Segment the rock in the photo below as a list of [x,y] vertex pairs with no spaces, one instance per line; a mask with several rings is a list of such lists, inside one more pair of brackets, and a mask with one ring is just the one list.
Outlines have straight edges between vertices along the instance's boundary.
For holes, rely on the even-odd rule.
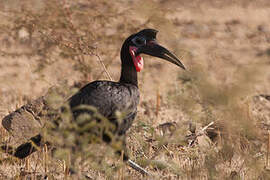
[[263,24],[261,24],[257,26],[257,30],[260,32],[265,33],[269,33],[270,32],[269,28],[265,25]]
[[258,120],[258,124],[260,124],[261,128],[262,128],[265,135],[268,135],[268,131],[270,128],[270,103],[269,99],[270,95],[265,94],[261,94],[261,95],[254,96],[252,100],[253,100],[251,105],[252,109],[251,113],[255,118],[257,122]]
[[202,148],[209,149],[210,148],[211,142],[210,138],[206,135],[201,135],[203,136],[199,136],[197,137],[198,145],[198,146]]
[[167,122],[162,124],[161,124],[157,127],[159,131],[161,136],[166,136],[170,135],[168,136],[172,135],[175,130],[176,130],[177,126],[176,122]]
[[21,107],[15,111],[4,117],[2,121],[2,125],[12,136],[12,141],[14,141],[13,144],[21,144],[28,141],[30,138],[35,136],[40,133],[41,129],[44,125],[45,123],[45,119],[41,119],[43,118],[48,107],[47,107],[44,96],[41,97]]
[[25,43],[30,41],[30,34],[28,30],[24,27],[18,30],[18,37],[21,43]]
[[[67,95],[63,88],[56,87],[51,87],[45,95],[36,99],[21,107],[4,117],[2,121],[2,126],[11,134],[11,138],[6,142],[1,144],[0,148],[6,152],[15,156],[22,159],[26,157],[37,150],[36,146],[42,147],[45,144],[50,145],[50,143],[46,141],[42,137],[42,129],[45,125],[47,121],[51,121],[55,119],[59,114],[60,108],[65,101]],[[32,146],[34,142],[35,146]]]

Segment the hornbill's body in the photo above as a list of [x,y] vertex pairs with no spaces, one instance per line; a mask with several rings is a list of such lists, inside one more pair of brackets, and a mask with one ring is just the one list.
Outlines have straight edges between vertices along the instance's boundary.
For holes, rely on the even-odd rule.
[[[143,67],[143,60],[140,54],[142,53],[161,58],[177,65],[184,69],[185,69],[182,63],[171,53],[157,43],[156,38],[157,31],[153,29],[145,29],[132,35],[125,40],[121,50],[121,76],[119,82],[105,81],[95,81],[88,84],[81,89],[69,99],[68,103],[75,119],[83,112],[75,107],[82,105],[87,105],[94,106],[98,111],[101,114],[109,120],[116,128],[111,133],[118,136],[122,136],[131,126],[137,112],[137,106],[139,102],[139,92],[137,80],[137,74]],[[124,113],[126,115],[121,120],[117,119],[117,111]],[[110,142],[110,138],[104,138],[105,142]],[[27,156],[26,154],[17,157],[23,158]],[[39,135],[37,139],[41,139]]]
[[[73,110],[74,119],[80,115],[81,111],[76,109],[79,105],[89,105],[97,108],[97,111],[109,120],[114,124],[116,128],[114,133],[117,133],[117,135],[123,135],[128,129],[131,125],[136,115],[137,111],[137,106],[139,102],[139,91],[137,86],[132,84],[115,82],[109,81],[95,81],[88,84],[84,87],[77,93],[71,97],[69,102],[72,112]],[[118,121],[116,113],[117,111],[121,112],[125,114],[125,118],[120,122]]]
[[[157,31],[153,29],[145,29],[132,35],[125,40],[121,49],[121,76],[119,82],[105,81],[95,81],[88,84],[84,87],[76,94],[70,98],[69,102],[71,109],[75,108],[80,105],[90,105],[96,107],[99,113],[100,113],[107,118],[116,126],[116,130],[112,133],[119,135],[123,135],[129,128],[132,124],[137,112],[137,106],[139,102],[139,92],[137,78],[137,74],[143,67],[143,58],[138,54],[143,53],[162,58],[167,60],[183,68],[184,68],[183,64],[171,53],[156,42],[156,37]],[[124,113],[125,117],[121,121],[117,121],[116,112],[118,111]],[[76,120],[76,117],[81,111],[72,110]]]

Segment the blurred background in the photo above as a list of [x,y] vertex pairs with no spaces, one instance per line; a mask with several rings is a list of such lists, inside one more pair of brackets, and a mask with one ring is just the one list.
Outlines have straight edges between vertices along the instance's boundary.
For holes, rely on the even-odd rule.
[[[159,42],[177,55],[186,67],[188,71],[183,71],[176,66],[163,62],[156,58],[144,56],[145,67],[139,74],[139,85],[141,96],[138,116],[127,135],[127,144],[131,157],[159,179],[270,179],[268,167],[270,112],[270,1],[266,0],[203,0],[148,0],[116,0],[112,1],[100,0],[80,0],[74,1],[60,0],[12,0],[0,2],[0,118],[19,107],[45,94],[51,86],[75,87],[80,88],[88,82],[100,79],[109,79],[101,63],[101,60],[113,80],[118,81],[120,74],[120,51],[123,41],[131,34],[145,28],[153,28],[159,31],[157,38]],[[64,170],[65,162],[46,155],[41,151],[24,160],[16,160],[0,151],[0,178],[17,178],[41,179],[46,175],[53,179],[68,178]],[[144,179],[142,175],[119,162],[115,164],[106,158],[106,167],[102,162],[92,168],[91,163],[81,164],[79,168],[89,179]],[[1,143],[9,140],[10,136],[1,126]]]

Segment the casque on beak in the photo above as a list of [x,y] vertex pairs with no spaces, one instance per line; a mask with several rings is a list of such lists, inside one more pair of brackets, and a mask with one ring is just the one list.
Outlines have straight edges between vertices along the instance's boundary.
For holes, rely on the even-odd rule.
[[168,50],[160,45],[154,40],[150,41],[146,44],[146,45],[139,48],[138,49],[136,52],[136,55],[140,55],[138,54],[142,53],[156,57],[158,57],[166,60],[184,69],[185,70],[186,68],[184,66],[177,57]]

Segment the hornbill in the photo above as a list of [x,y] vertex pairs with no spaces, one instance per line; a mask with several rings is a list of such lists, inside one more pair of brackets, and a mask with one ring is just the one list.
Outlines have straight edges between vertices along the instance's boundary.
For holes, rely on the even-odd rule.
[[[83,105],[86,105],[95,107],[99,113],[108,119],[111,124],[115,127],[110,130],[109,134],[112,134],[116,136],[123,137],[128,129],[130,128],[137,113],[137,107],[139,103],[140,94],[139,91],[137,77],[137,72],[139,72],[143,69],[144,63],[141,54],[145,54],[160,58],[170,62],[184,69],[186,68],[175,55],[165,48],[158,44],[156,37],[158,31],[154,29],[144,29],[128,37],[124,42],[121,49],[121,76],[119,82],[107,81],[95,81],[88,84],[82,88],[68,100],[68,104],[72,112],[74,121],[83,113],[88,113],[87,109],[86,111],[76,107]],[[19,147],[15,153],[19,158],[23,158],[32,153],[35,148],[31,148],[31,153],[29,148],[30,144]],[[106,131],[103,131],[101,139],[107,143],[111,143],[111,138]],[[39,135],[31,140],[38,145],[42,137]],[[25,147],[29,147],[27,153],[21,153],[17,152]],[[117,112],[123,112],[124,116],[121,120],[117,116]],[[128,160],[126,153],[124,156],[124,160]]]

